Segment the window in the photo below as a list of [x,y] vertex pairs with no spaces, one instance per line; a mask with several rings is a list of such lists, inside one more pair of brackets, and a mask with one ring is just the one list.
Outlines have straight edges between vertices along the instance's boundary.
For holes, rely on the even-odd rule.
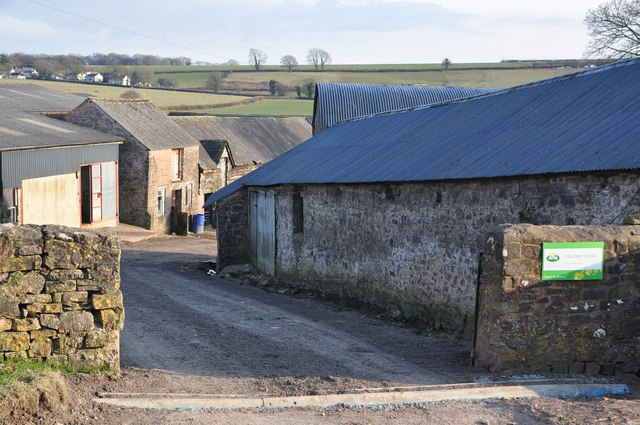
[[165,209],[165,188],[158,188],[157,191],[157,214],[160,215],[164,215]]
[[183,149],[172,149],[172,155],[171,153],[172,161],[172,181],[178,181],[182,179],[182,165]]
[[191,203],[192,189],[192,185],[191,183],[187,183],[185,187],[185,207],[188,208],[190,207]]

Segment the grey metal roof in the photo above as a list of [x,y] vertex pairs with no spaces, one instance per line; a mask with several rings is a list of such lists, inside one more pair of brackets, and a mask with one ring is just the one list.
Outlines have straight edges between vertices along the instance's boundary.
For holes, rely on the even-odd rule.
[[49,89],[32,84],[22,83],[0,83],[0,110],[5,111],[12,110],[26,112],[56,113],[69,112],[79,105],[88,97]]
[[88,145],[107,142],[116,143],[122,142],[122,138],[86,128],[77,126],[64,121],[46,117],[38,114],[13,110],[5,110],[3,105],[0,115],[0,151],[19,150],[69,146]]
[[198,140],[211,139],[226,139],[236,165],[259,164],[266,163],[311,137],[311,128],[307,120],[302,117],[237,116],[192,116],[190,117],[171,117],[175,122],[193,137]]
[[340,122],[381,113],[403,110],[489,93],[497,90],[490,88],[474,88],[439,86],[414,86],[367,84],[319,83],[316,86],[316,95],[314,105],[313,130],[315,134]]
[[150,150],[160,150],[193,146],[199,146],[199,142],[188,134],[155,105],[147,100],[118,100],[96,99],[88,99],[75,110],[74,114],[94,105],[102,110],[119,124],[129,133]]
[[207,205],[220,200],[245,186],[266,186],[284,184],[360,183],[437,181],[459,179],[479,179],[510,176],[640,169],[640,59],[636,58],[577,73],[506,89],[479,97],[341,123],[320,133],[309,140],[210,196]]

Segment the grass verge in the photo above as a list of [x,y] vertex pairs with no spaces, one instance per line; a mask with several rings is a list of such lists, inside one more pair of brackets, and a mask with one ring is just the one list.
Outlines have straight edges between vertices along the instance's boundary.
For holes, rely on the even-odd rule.
[[108,370],[104,367],[95,367],[76,370],[67,366],[30,359],[6,359],[0,366],[0,422],[4,423],[9,418],[19,421],[32,416],[43,409],[53,411],[63,404],[68,398],[68,393],[64,375],[72,375],[78,372],[87,373],[104,372]]

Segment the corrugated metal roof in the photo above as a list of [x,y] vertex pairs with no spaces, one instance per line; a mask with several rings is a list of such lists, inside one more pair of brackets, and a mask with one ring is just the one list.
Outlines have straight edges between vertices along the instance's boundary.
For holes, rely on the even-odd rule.
[[345,122],[328,129],[262,167],[215,193],[207,201],[207,205],[220,200],[245,186],[265,186],[285,184],[362,183],[434,181],[456,179],[478,179],[510,176],[640,169],[640,59],[636,58],[582,72],[532,83],[465,100]]
[[160,150],[193,146],[199,146],[199,142],[188,134],[155,105],[147,100],[122,100],[88,99],[68,116],[71,122],[81,122],[73,116],[82,114],[94,105],[102,110],[124,128],[130,134],[150,150]]
[[260,164],[266,163],[311,137],[311,128],[307,120],[302,117],[237,116],[201,116],[197,117],[171,117],[175,122],[194,138],[198,140],[211,139],[223,139],[227,141],[236,165]]
[[67,93],[49,89],[32,84],[20,83],[0,83],[0,108],[4,111],[12,110],[26,112],[56,113],[69,112],[79,105],[85,100],[87,96]]
[[490,88],[474,88],[439,86],[412,86],[369,84],[317,83],[316,88],[316,96],[314,104],[313,130],[315,134],[340,122],[377,114],[408,109],[423,106],[489,93],[497,90]]

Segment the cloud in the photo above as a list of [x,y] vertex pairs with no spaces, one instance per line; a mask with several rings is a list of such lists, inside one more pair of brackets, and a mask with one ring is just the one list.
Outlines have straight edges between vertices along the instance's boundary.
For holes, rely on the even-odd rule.
[[[480,54],[487,61],[511,58],[579,57],[586,42],[582,19],[587,9],[601,0],[539,0],[535,2],[514,0],[495,0],[480,2],[476,0],[181,0],[178,7],[174,1],[158,0],[154,3],[111,0],[108,7],[101,3],[85,3],[78,9],[76,0],[61,0],[41,6],[28,1],[8,2],[0,0],[0,35],[5,49],[30,53],[143,53],[164,56],[189,56],[196,60],[219,61],[232,57],[244,63],[249,48],[260,48],[270,56],[270,63],[277,63],[282,55],[292,54],[302,61],[310,47],[319,47],[331,52],[335,63],[408,62],[440,61],[443,52],[459,61],[477,61]],[[148,36],[141,37],[109,26],[125,28]],[[108,25],[101,25],[73,14],[100,21]]]

